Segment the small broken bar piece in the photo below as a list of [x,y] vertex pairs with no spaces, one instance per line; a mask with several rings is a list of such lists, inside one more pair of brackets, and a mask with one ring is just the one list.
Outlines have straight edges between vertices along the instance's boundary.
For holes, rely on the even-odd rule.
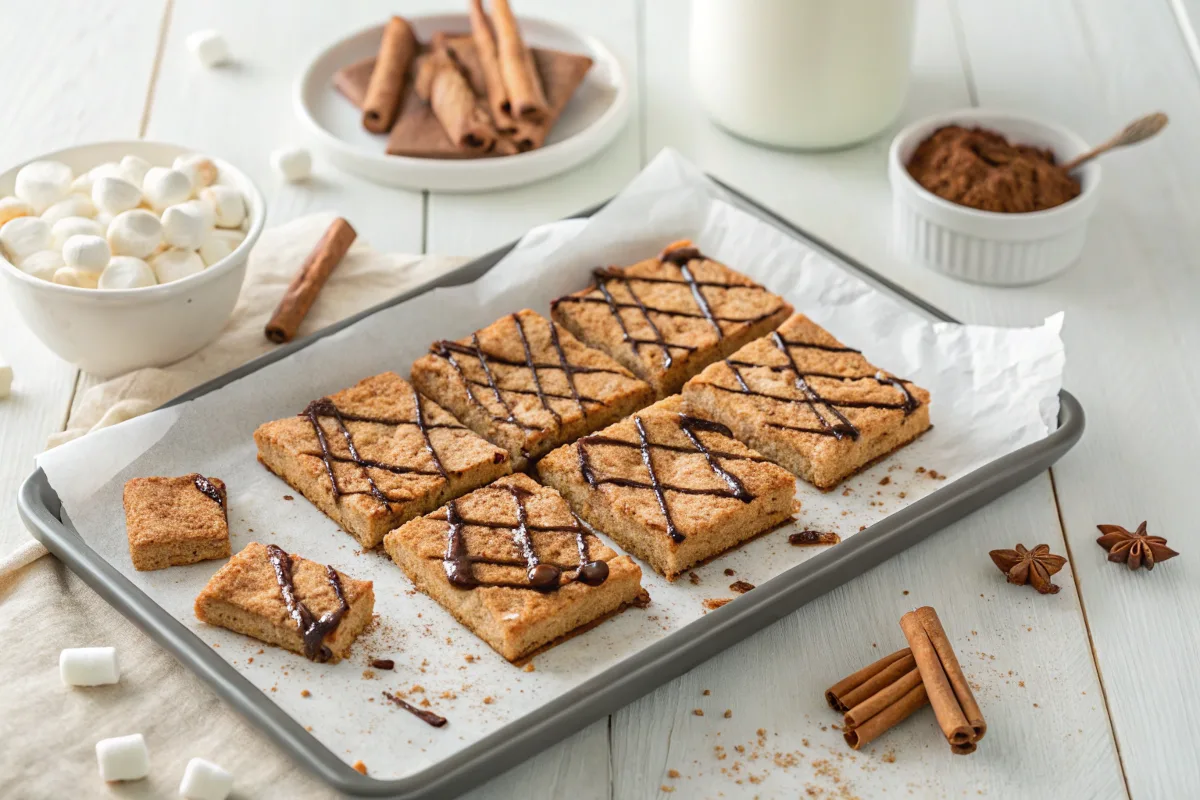
[[510,100],[502,78],[494,32],[482,5],[482,0],[470,0],[469,15],[473,42],[486,93],[489,108],[494,124],[500,133],[514,133],[517,128],[512,112]]
[[498,133],[487,113],[479,105],[478,100],[454,55],[446,45],[444,36],[435,36],[433,49],[424,58],[418,69],[415,85],[417,94],[431,109],[452,143],[463,151],[480,154],[487,153],[495,149]]
[[586,436],[547,455],[537,464],[538,477],[561,492],[579,516],[672,581],[695,564],[719,554],[789,519],[795,511],[795,477],[734,438],[726,426],[687,413],[680,397],[674,395],[592,435]]
[[294,277],[264,331],[266,338],[275,343],[285,343],[293,338],[328,278],[344,257],[357,235],[353,227],[343,218],[338,217],[333,221]]
[[374,595],[372,582],[353,579],[334,569],[286,552],[277,546],[251,542],[212,577],[196,599],[194,609],[198,619],[304,655],[312,661],[336,663],[347,656],[353,642],[372,619]]
[[561,638],[636,602],[642,595],[641,570],[628,556],[617,554],[580,524],[560,494],[523,474],[513,474],[474,491],[421,518],[414,519],[385,537],[385,550],[419,590],[428,595],[507,660],[516,661]]
[[687,382],[682,391],[687,401],[732,429],[742,440],[818,488],[828,490],[873,461],[904,446],[930,427],[930,392],[874,367],[859,351],[846,346],[802,314],[796,314],[769,335],[752,342]]
[[390,530],[510,471],[509,454],[470,431],[434,402],[422,396],[397,374],[388,372],[363,380],[354,386],[310,403],[300,414],[261,425],[254,433],[260,462],[291,485],[367,548],[375,547]]
[[547,100],[530,50],[524,43],[514,14],[507,0],[492,0],[492,20],[497,44],[499,68],[510,103],[511,115],[518,119],[536,123],[544,120],[548,112]]
[[659,255],[624,268],[614,267],[593,270],[594,287],[552,301],[552,318],[585,343],[604,351],[652,386],[660,399],[678,392],[685,381],[710,364],[774,329],[792,314],[792,306],[748,278],[707,257],[685,240],[671,244]]
[[977,742],[986,734],[986,723],[935,610],[930,607],[921,607],[904,615],[899,623],[907,639],[929,699],[940,727],[955,754],[968,754],[975,751]]
[[373,133],[387,133],[396,120],[407,80],[407,75],[418,49],[418,44],[410,24],[401,17],[393,15],[384,28],[381,43],[369,81],[363,106],[363,127]]
[[216,478],[207,478],[197,473],[179,477],[148,477],[131,479],[124,486],[123,500],[131,559],[137,571],[155,570],[191,564],[201,561],[228,557],[231,551],[228,522],[226,488],[224,483]]

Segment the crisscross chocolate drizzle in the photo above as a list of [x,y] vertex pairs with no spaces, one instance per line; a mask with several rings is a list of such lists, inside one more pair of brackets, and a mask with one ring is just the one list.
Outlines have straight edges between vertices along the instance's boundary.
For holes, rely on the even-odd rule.
[[[679,531],[672,516],[667,498],[668,493],[726,497],[749,503],[756,497],[745,488],[741,480],[727,470],[721,462],[727,460],[769,463],[765,457],[739,454],[711,448],[696,434],[699,430],[734,439],[732,432],[723,424],[681,413],[674,416],[681,430],[691,443],[690,447],[651,442],[640,414],[632,417],[639,441],[633,442],[606,436],[595,435],[582,437],[575,443],[579,466],[585,480],[592,489],[605,484],[653,492],[665,520],[667,533],[674,542],[682,542],[687,537]],[[654,465],[653,450],[702,455],[714,475],[727,485],[725,489],[707,489],[679,486],[662,482]],[[587,446],[607,446],[638,449],[647,471],[647,481],[614,476],[597,476],[593,467],[587,450]]]
[[304,643],[304,654],[308,659],[318,662],[328,661],[333,655],[323,641],[326,636],[336,629],[342,618],[349,610],[349,605],[345,597],[338,574],[330,565],[325,567],[328,582],[339,602],[338,608],[316,618],[304,603],[297,598],[292,573],[291,556],[275,544],[267,545],[268,557],[274,569],[276,579],[289,614],[296,623]]

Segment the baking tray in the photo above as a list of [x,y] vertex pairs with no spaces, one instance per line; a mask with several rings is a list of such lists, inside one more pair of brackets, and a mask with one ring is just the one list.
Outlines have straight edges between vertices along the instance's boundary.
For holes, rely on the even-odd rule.
[[[1061,391],[1058,429],[1042,440],[997,459],[891,515],[824,552],[758,585],[754,591],[704,616],[702,620],[668,636],[550,702],[449,757],[403,779],[379,780],[360,774],[329,750],[201,640],[93,551],[62,514],[59,499],[40,468],[23,483],[18,498],[18,510],[33,535],[107,601],[180,660],[288,754],[334,788],[358,797],[449,798],[498,775],[648,692],[1018,486],[1047,469],[1080,439],[1085,425],[1083,408],[1071,394]],[[516,245],[515,241],[419,287],[264,356],[176,398],[168,406],[194,399],[281,359],[372,314],[435,288],[474,281],[490,269]],[[817,248],[848,271],[939,320],[955,322],[953,318],[723,183],[736,205]],[[574,216],[591,216],[602,204]]]

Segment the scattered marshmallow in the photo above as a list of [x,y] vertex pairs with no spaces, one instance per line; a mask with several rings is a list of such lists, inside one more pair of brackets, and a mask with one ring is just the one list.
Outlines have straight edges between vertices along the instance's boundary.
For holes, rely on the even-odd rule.
[[41,218],[52,226],[62,219],[70,217],[79,217],[90,218],[96,216],[97,210],[89,195],[73,193],[52,205],[42,213]]
[[130,256],[115,256],[101,274],[98,280],[97,288],[104,290],[120,290],[140,288],[156,285],[157,279],[153,270],[145,260]]
[[64,648],[60,654],[59,665],[61,678],[64,684],[70,686],[92,686],[114,684],[119,681],[119,669],[115,647]]
[[152,167],[146,174],[141,188],[146,199],[155,210],[161,212],[168,207],[184,202],[192,196],[192,183],[188,175],[177,169],[161,167]]
[[49,161],[35,161],[21,168],[16,175],[14,193],[20,199],[26,202],[39,214],[67,195],[74,176],[70,168],[61,162]]
[[216,181],[218,174],[218,169],[211,159],[200,154],[189,154],[177,157],[174,161],[172,167],[186,174],[191,179],[193,187],[198,189],[210,186]]
[[149,264],[153,269],[158,283],[166,283],[188,277],[203,271],[205,266],[203,261],[195,251],[172,248],[157,254],[149,259]]
[[114,217],[107,230],[107,239],[113,255],[130,256],[143,259],[153,254],[163,241],[164,235],[164,225],[154,213],[143,209],[131,209]]
[[0,400],[10,396],[13,379],[13,370],[11,365],[7,362],[2,353],[0,353]]
[[148,171],[152,168],[152,164],[146,160],[135,155],[126,155],[120,161],[118,167],[122,177],[136,185],[141,186]]
[[54,223],[51,229],[51,248],[57,251],[61,251],[67,240],[75,235],[90,235],[101,236],[105,235],[106,226],[98,219],[90,219],[83,217],[67,217]]
[[205,265],[209,267],[230,255],[241,243],[245,238],[245,233],[236,229],[215,229],[210,232],[201,245],[198,252]]
[[99,273],[107,266],[112,256],[112,251],[106,239],[100,236],[90,235],[76,235],[68,238],[63,247],[62,253],[64,261],[68,267],[74,267],[83,271]]
[[195,250],[201,246],[209,229],[208,224],[211,218],[203,204],[194,204],[187,203],[168,207],[164,212],[161,219],[162,223],[163,239],[171,246],[185,250]]
[[55,273],[58,269],[64,267],[65,263],[59,250],[42,250],[29,255],[18,264],[19,269],[28,274],[41,280],[52,281]]
[[100,740],[96,745],[96,752],[101,778],[106,781],[138,780],[147,776],[150,770],[149,753],[143,735],[139,733],[130,735]]
[[100,273],[81,270],[75,267],[65,266],[55,271],[52,282],[60,285],[78,288],[91,289],[97,289]]
[[187,765],[179,789],[180,796],[189,800],[226,800],[233,787],[233,777],[231,773],[218,765],[201,758],[192,758]]
[[200,194],[200,199],[207,202],[213,207],[215,214],[215,226],[222,228],[238,228],[246,218],[246,206],[244,197],[241,192],[229,186],[215,185],[204,189]]
[[211,68],[222,65],[230,60],[229,44],[217,30],[200,30],[189,35],[186,40],[186,46],[193,55],[203,66]]
[[0,227],[0,245],[10,260],[16,263],[37,251],[49,249],[51,245],[51,227],[39,217],[28,216],[12,219]]
[[289,182],[296,182],[309,179],[312,169],[312,158],[308,150],[300,147],[289,147],[276,150],[271,154],[271,162],[274,168]]
[[6,197],[0,200],[0,226],[15,218],[27,216],[34,216],[33,208],[28,203],[15,197]]
[[92,201],[98,210],[110,214],[115,215],[138,206],[142,199],[142,190],[136,185],[121,177],[106,175],[99,177],[94,181],[91,194]]

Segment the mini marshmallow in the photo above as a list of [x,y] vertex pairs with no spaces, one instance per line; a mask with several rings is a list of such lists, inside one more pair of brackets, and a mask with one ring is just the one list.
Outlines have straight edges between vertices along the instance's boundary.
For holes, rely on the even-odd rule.
[[152,167],[145,176],[142,187],[146,199],[154,209],[160,212],[166,208],[186,201],[191,197],[193,188],[191,181],[187,174],[177,169],[160,167]]
[[54,223],[51,229],[51,249],[61,251],[67,240],[75,235],[87,235],[104,236],[105,228],[98,219],[90,219],[83,217],[67,217]]
[[138,780],[147,776],[150,770],[149,753],[143,735],[139,733],[130,735],[100,740],[96,745],[96,752],[101,778],[106,781]]
[[90,195],[95,177],[90,170],[74,178],[69,187],[69,193],[77,193]]
[[184,250],[172,248],[162,252],[149,259],[149,263],[155,273],[158,283],[162,284],[185,278],[203,271],[204,263],[198,254],[191,250]]
[[64,684],[70,686],[92,686],[114,684],[119,681],[119,669],[115,647],[64,648],[60,653],[59,665],[61,678]]
[[14,193],[18,198],[25,201],[39,214],[56,202],[66,196],[74,176],[70,168],[63,163],[52,161],[35,161],[20,169],[15,178]]
[[230,58],[229,48],[225,38],[216,30],[200,30],[188,36],[186,40],[186,46],[193,55],[203,66],[211,68],[228,62]]
[[103,290],[119,290],[141,288],[156,285],[157,279],[149,264],[140,258],[128,256],[116,256],[111,260],[98,279],[97,288]]
[[121,160],[118,165],[122,177],[136,185],[141,186],[146,174],[153,165],[144,159],[134,155],[126,155]]
[[100,273],[81,270],[75,267],[65,266],[55,271],[52,282],[60,285],[78,288],[93,289],[97,288]]
[[245,233],[236,229],[217,229],[210,231],[204,242],[197,251],[207,267],[211,266],[231,254],[241,243],[245,238]]
[[65,266],[61,253],[57,250],[44,250],[33,253],[22,260],[18,266],[25,273],[45,281],[53,281],[54,275],[57,270]]
[[246,205],[243,195],[237,190],[231,187],[220,185],[214,185],[203,190],[200,194],[200,199],[209,203],[215,211],[215,226],[222,228],[236,228],[240,226],[246,217]]
[[216,218],[216,213],[215,209],[211,203],[203,199],[197,198],[177,205],[191,214],[198,215],[202,220],[206,232],[215,226]]
[[295,182],[304,180],[310,177],[312,168],[312,159],[308,150],[298,147],[291,147],[275,150],[271,155],[271,162],[274,168],[289,182]]
[[198,154],[190,154],[177,157],[172,164],[173,168],[185,173],[191,179],[193,187],[198,189],[210,186],[215,182],[218,176],[218,170],[216,166],[208,157]]
[[170,245],[183,250],[195,250],[202,244],[208,231],[209,216],[202,204],[181,204],[169,207],[163,212],[162,219],[163,238]]
[[180,796],[189,800],[226,800],[233,787],[233,777],[231,773],[216,764],[201,758],[192,758],[187,765],[179,789]]
[[12,219],[0,227],[0,245],[10,260],[16,263],[37,251],[51,249],[51,227],[39,217],[28,216]]
[[113,255],[130,256],[143,259],[153,254],[162,242],[164,231],[162,221],[153,213],[143,209],[132,209],[115,216],[107,229],[107,239]]
[[64,261],[68,267],[74,267],[83,271],[100,273],[107,265],[113,254],[107,240],[100,236],[78,234],[68,238],[63,247],[62,253]]
[[71,194],[51,206],[42,213],[41,218],[52,226],[62,219],[70,217],[79,217],[90,218],[96,216],[97,210],[89,195],[79,194]]
[[0,200],[0,226],[15,218],[26,216],[34,216],[33,208],[28,203],[15,197],[6,197]]
[[138,206],[142,199],[142,190],[134,184],[123,178],[114,176],[106,175],[96,178],[93,184],[91,195],[93,203],[99,211],[114,215]]

